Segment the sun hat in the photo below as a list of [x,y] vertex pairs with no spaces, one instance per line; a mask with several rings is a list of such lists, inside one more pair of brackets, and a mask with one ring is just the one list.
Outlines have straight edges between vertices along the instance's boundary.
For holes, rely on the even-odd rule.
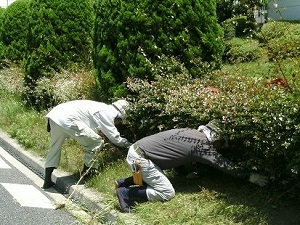
[[213,142],[217,140],[223,140],[225,141],[225,145],[228,146],[228,138],[226,134],[224,132],[220,127],[220,121],[215,119],[213,120],[212,120],[207,124],[204,126],[199,126],[198,130],[202,130],[207,135],[210,140],[211,141]]
[[126,110],[127,110],[129,106],[129,102],[125,101],[127,100],[121,99],[119,100],[118,100],[112,103],[113,106],[119,111],[120,115],[119,117],[122,119],[124,119],[126,115]]

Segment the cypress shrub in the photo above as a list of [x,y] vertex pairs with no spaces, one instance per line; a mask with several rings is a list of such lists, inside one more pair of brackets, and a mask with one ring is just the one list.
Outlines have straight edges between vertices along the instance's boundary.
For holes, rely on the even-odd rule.
[[124,83],[127,77],[137,77],[152,80],[153,75],[147,62],[154,64],[161,60],[162,55],[169,57],[176,57],[189,70],[193,77],[199,77],[205,74],[212,69],[218,67],[224,48],[222,40],[223,32],[217,21],[215,1],[208,0],[202,1],[181,0],[171,1],[146,0],[140,1],[102,0],[95,3],[95,16],[94,45],[95,53],[93,58],[100,89],[103,95],[106,99],[110,97],[124,95]]
[[[93,21],[91,2],[84,0],[33,0],[30,2],[29,29],[27,43],[27,55],[25,63],[25,73],[26,97],[27,103],[40,107],[47,107],[48,98],[51,103],[51,96],[35,96],[36,83],[39,78],[46,76],[51,76],[56,72],[69,65],[75,63],[82,64],[86,66],[90,63],[91,47],[92,47],[91,38],[92,21]],[[41,104],[41,98],[43,103]]]
[[216,0],[216,9],[217,13],[218,21],[220,24],[226,20],[232,18],[234,15],[235,10],[234,9],[234,2],[231,0],[230,1],[226,0]]
[[0,69],[4,68],[6,65],[4,54],[4,46],[0,40]]
[[[4,46],[2,41],[0,37],[0,69],[2,69],[3,68],[5,63],[4,60]],[[3,19],[3,15],[5,11],[5,9],[0,7],[0,27],[2,27]],[[2,29],[0,29],[0,36],[2,32]]]
[[22,61],[25,55],[26,43],[27,34],[28,28],[28,18],[29,0],[17,0],[8,6],[4,12],[2,20],[1,33],[1,40],[5,48],[4,53],[5,57],[10,60],[17,62]]

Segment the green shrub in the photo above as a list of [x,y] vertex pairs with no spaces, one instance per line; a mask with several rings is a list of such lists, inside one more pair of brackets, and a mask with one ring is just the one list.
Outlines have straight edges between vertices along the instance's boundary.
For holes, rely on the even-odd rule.
[[265,43],[273,39],[279,38],[285,35],[287,30],[291,28],[290,27],[291,23],[287,22],[272,21],[272,22],[265,23],[262,27],[260,32],[258,35],[258,36],[263,43]]
[[300,56],[300,35],[290,34],[285,34],[285,35],[279,38],[273,39],[268,42],[268,55],[270,60],[272,60],[277,59],[275,60],[283,59],[292,58]]
[[280,22],[271,22],[263,25],[261,32],[257,35],[264,44],[268,50],[268,56],[270,60],[279,60],[296,57],[300,56],[300,23]]
[[29,0],[17,0],[8,6],[4,13],[2,18],[1,35],[1,40],[5,47],[5,57],[10,60],[18,62],[22,61],[25,55],[26,43],[27,34],[28,28],[28,18]]
[[233,63],[242,62],[248,62],[253,61],[261,57],[263,51],[259,45],[258,41],[251,39],[234,38],[227,41],[226,42],[226,48],[224,56],[227,62]]
[[251,21],[248,21],[247,16],[235,16],[235,17],[228,19],[221,23],[224,29],[225,39],[230,39],[234,37],[243,37],[248,36],[253,33],[254,30],[256,29],[254,25]]
[[[196,128],[201,124],[205,124],[212,119],[218,119],[222,121],[221,128],[229,135],[231,148],[224,154],[241,165],[249,169],[255,168],[259,171],[268,175],[273,182],[284,188],[300,187],[299,178],[300,153],[298,148],[300,140],[299,95],[299,85],[294,85],[292,94],[289,90],[278,87],[264,87],[265,79],[237,74],[230,75],[221,71],[216,71],[213,77],[202,79],[193,79],[176,60],[166,60],[153,68],[157,72],[155,81],[151,82],[137,79],[128,79],[128,88],[138,95],[132,99],[132,109],[128,118],[139,138],[163,130],[179,127],[191,127]],[[171,67],[175,64],[180,70],[176,73],[160,69]],[[219,88],[219,93],[213,92],[206,88],[207,85]]]
[[29,29],[27,44],[27,55],[25,63],[25,83],[27,87],[28,93],[26,93],[27,103],[37,106],[36,98],[40,98],[34,95],[37,81],[42,77],[49,76],[55,72],[74,63],[86,65],[90,64],[91,48],[91,37],[90,35],[92,27],[92,10],[90,1],[80,0],[68,0],[64,1],[56,0],[30,0]]
[[236,24],[230,19],[227,20],[222,23],[222,26],[224,30],[224,38],[225,40],[229,40],[235,37],[236,37]]
[[4,58],[5,60],[4,53],[4,46],[2,42],[0,40],[0,68],[1,70],[4,66],[5,67],[6,64]]
[[[1,69],[5,66],[4,55],[4,46],[0,38],[0,69]],[[0,7],[0,27],[2,27],[3,19],[3,15],[5,11],[5,9]],[[1,32],[2,32],[0,28],[0,34],[1,36]]]
[[154,64],[158,61],[160,61],[163,54],[170,57],[177,57],[180,62],[183,63],[194,77],[202,76],[206,72],[206,68],[212,69],[217,67],[223,53],[222,30],[217,21],[215,9],[215,1],[186,1],[180,0],[172,1],[168,0],[164,1],[155,1],[151,0],[137,1],[119,1],[103,0],[97,2],[95,8],[96,17],[94,39],[94,47],[95,51],[94,60],[94,64],[100,87],[103,95],[107,98],[124,93],[124,83],[128,77],[146,78],[152,81],[153,77],[148,62],[149,61]]
[[[182,108],[183,105],[191,103],[196,96],[192,96],[187,93],[183,96],[177,97],[181,92],[189,91],[185,87],[193,83],[193,79],[189,74],[187,69],[179,62],[174,58],[168,58],[164,56],[161,61],[156,64],[152,69],[152,72],[155,77],[154,81],[143,80],[138,78],[128,78],[127,83],[130,90],[133,94],[131,101],[135,103],[131,107],[132,113],[128,113],[134,115],[128,117],[129,122],[132,126],[138,138],[155,133],[161,130],[172,128],[177,125],[181,125],[185,126],[190,124],[192,120],[196,123],[202,118],[197,118],[196,120],[190,115],[186,118],[186,114],[191,114],[192,107]],[[195,106],[193,102],[191,106]],[[137,123],[134,121],[140,121]]]

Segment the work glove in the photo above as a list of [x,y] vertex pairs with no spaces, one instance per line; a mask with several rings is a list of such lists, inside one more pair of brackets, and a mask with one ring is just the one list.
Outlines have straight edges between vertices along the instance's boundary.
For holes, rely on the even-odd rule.
[[250,176],[249,181],[252,183],[259,185],[261,187],[265,186],[268,182],[268,178],[265,176],[255,173],[251,173]]

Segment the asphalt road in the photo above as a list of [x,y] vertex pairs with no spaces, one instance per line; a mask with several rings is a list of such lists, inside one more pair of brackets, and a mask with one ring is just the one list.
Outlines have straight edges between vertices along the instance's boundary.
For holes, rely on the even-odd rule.
[[60,225],[83,224],[77,220],[67,209],[54,209],[57,205],[65,202],[66,198],[55,190],[54,188],[44,191],[41,187],[43,183],[43,180],[22,164],[0,147],[0,194],[1,198],[0,205],[0,224],[3,225]]

